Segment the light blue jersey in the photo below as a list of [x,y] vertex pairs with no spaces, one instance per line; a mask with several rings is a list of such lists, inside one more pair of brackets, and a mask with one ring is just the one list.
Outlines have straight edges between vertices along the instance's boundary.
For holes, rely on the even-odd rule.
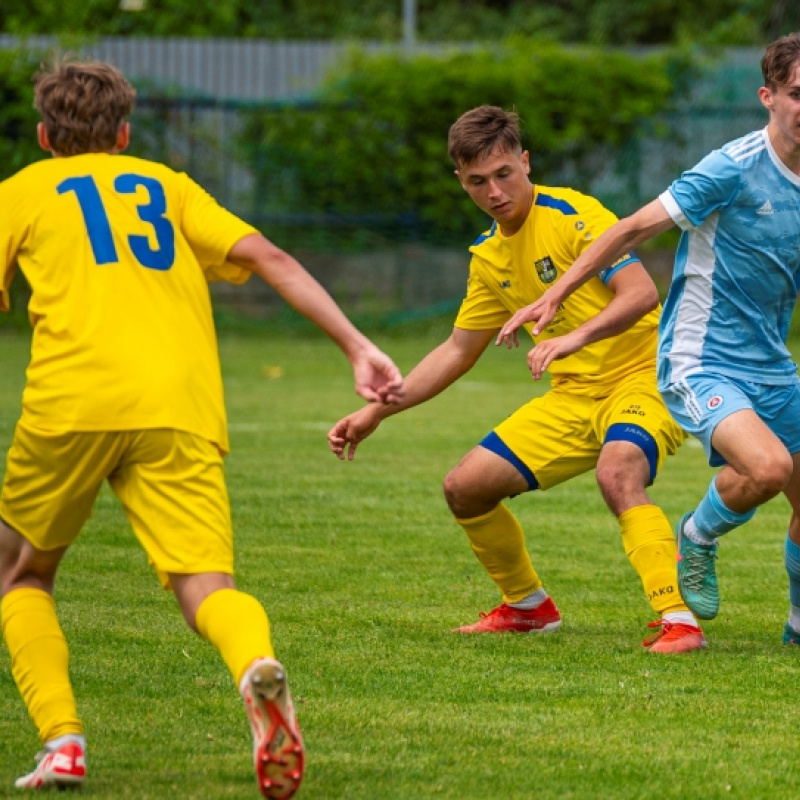
[[708,372],[758,383],[779,386],[797,382],[797,368],[785,344],[800,281],[800,179],[779,160],[765,130],[753,132],[713,152],[675,181],[659,198],[673,221],[683,230],[676,256],[674,276],[661,318],[658,363],[659,388],[663,391],[693,373]]

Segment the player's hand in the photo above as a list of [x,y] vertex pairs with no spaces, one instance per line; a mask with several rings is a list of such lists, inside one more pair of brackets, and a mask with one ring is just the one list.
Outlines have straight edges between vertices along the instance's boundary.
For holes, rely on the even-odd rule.
[[381,420],[380,416],[375,413],[376,407],[374,403],[367,406],[337,422],[329,432],[327,436],[330,450],[341,460],[353,460],[358,444],[369,436],[378,426]]
[[392,360],[378,348],[373,345],[361,353],[354,359],[352,364],[354,372],[356,392],[363,398],[371,402],[398,403],[404,394],[403,378],[399,370]]
[[569,356],[581,348],[583,344],[578,337],[571,334],[561,336],[538,343],[529,352],[527,356],[528,365],[533,378],[538,381],[553,361]]
[[516,312],[504,325],[499,332],[495,342],[496,345],[504,344],[509,348],[519,346],[518,329],[526,323],[535,322],[532,332],[533,337],[538,335],[556,315],[559,303],[553,297],[551,300],[550,289],[540,299]]

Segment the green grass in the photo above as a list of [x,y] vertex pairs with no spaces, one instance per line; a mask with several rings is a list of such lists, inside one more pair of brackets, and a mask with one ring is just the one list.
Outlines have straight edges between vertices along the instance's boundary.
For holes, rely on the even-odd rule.
[[[621,547],[616,522],[603,505],[590,474],[554,490],[513,499],[538,570],[566,619],[560,633],[541,637],[456,637],[449,630],[497,604],[498,597],[447,510],[439,490],[444,473],[497,422],[541,387],[525,373],[524,351],[491,350],[467,378],[427,404],[385,422],[349,464],[339,462],[328,452],[324,434],[336,419],[358,406],[347,364],[324,340],[273,336],[224,337],[221,342],[233,448],[227,466],[237,540],[239,586],[257,596],[269,611],[278,655],[288,667],[308,750],[304,800],[443,798],[455,800],[685,798],[796,798],[798,790],[797,713],[789,697],[800,679],[800,652],[782,647],[780,637],[788,603],[781,551],[790,507],[779,497],[723,542],[718,566],[723,611],[705,626],[710,650],[672,659],[653,656],[639,647],[652,614]],[[90,778],[82,794],[88,798],[258,798],[250,767],[248,727],[231,679],[213,649],[184,627],[171,596],[160,590],[113,496],[104,490],[92,519],[64,562],[56,594],[63,626],[70,641],[75,688],[90,743]],[[13,796],[13,779],[31,766],[38,742],[8,671],[7,651],[0,649],[0,797]],[[667,464],[652,493],[673,521],[698,500],[712,474],[699,449],[688,443]],[[0,335],[0,451],[6,451],[18,413],[28,343],[25,335]],[[380,339],[405,372],[447,332],[436,330]],[[269,366],[283,366],[283,378],[265,377]]]

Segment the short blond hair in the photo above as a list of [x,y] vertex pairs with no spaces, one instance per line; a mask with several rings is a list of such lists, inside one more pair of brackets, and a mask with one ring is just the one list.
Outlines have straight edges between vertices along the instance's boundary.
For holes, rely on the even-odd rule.
[[92,152],[109,152],[115,148],[120,128],[133,109],[136,91],[116,67],[106,63],[90,61],[73,61],[66,59],[52,65],[43,64],[34,77],[34,106],[39,111],[52,149],[59,155],[66,156]]

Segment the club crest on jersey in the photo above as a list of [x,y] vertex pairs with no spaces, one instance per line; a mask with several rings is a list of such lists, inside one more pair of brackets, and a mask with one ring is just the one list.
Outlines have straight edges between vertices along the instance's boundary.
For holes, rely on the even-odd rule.
[[723,404],[724,400],[720,395],[716,395],[707,400],[707,406],[708,410],[715,410]]
[[535,262],[536,271],[540,280],[544,283],[549,283],[555,280],[557,274],[556,269],[550,257],[546,256],[542,259]]

